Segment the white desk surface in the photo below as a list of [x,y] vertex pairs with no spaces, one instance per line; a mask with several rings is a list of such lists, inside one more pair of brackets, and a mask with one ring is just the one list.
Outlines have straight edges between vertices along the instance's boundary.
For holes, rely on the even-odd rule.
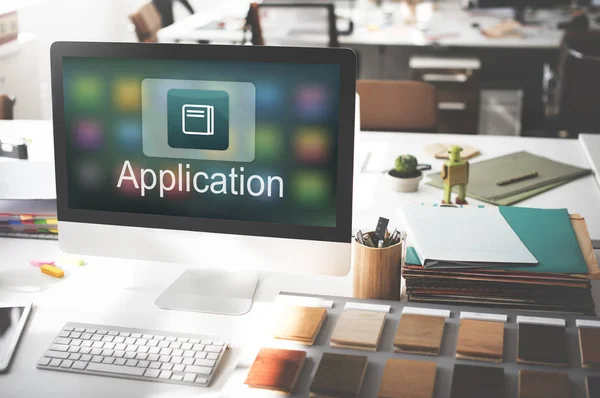
[[[473,28],[472,23],[478,23],[481,28],[492,27],[502,19],[497,16],[487,13],[472,14],[452,6],[445,6],[440,10],[433,12],[432,17],[425,26],[406,25],[402,22],[397,22],[387,25],[380,23],[371,23],[365,15],[377,13],[381,14],[380,10],[354,10],[355,31],[350,35],[339,35],[340,45],[379,45],[428,46],[434,44],[443,46],[539,49],[558,49],[564,31],[556,29],[556,23],[566,18],[555,13],[543,13],[548,22],[537,26],[527,26],[522,28],[522,37],[511,37],[490,39],[481,34],[478,28]],[[236,15],[232,15],[226,11],[214,9],[195,14],[158,31],[158,39],[163,42],[195,42],[199,40],[207,40],[213,43],[240,43],[243,36],[241,30],[232,28],[216,29],[201,28],[214,21],[227,20],[233,17],[241,18],[239,9],[235,9]],[[327,34],[296,34],[290,38],[295,44],[302,43],[306,45],[323,45],[328,42]],[[245,12],[246,8],[240,4],[240,9]],[[340,15],[346,10],[339,10]]]
[[[9,373],[0,375],[1,398],[24,397],[166,397],[218,397],[228,371],[233,367],[242,347],[254,343],[265,334],[264,326],[269,318],[270,302],[280,290],[346,296],[351,295],[351,274],[344,277],[329,277],[309,275],[269,274],[262,278],[251,313],[243,316],[233,317],[163,310],[153,304],[154,299],[186,269],[184,265],[129,261],[88,257],[84,267],[66,267],[66,277],[58,280],[45,276],[28,264],[30,259],[45,260],[59,259],[58,242],[9,239],[0,239],[0,302],[35,302],[34,311]],[[73,321],[206,334],[215,334],[231,340],[233,345],[213,386],[209,389],[37,370],[34,365],[66,321]],[[359,167],[369,151],[373,160],[377,154],[390,159],[400,153],[414,153],[422,163],[441,164],[423,155],[423,147],[429,143],[468,143],[482,150],[481,159],[522,149],[581,166],[588,166],[577,140],[540,139],[508,137],[459,136],[363,132],[358,139],[356,155]],[[355,182],[355,228],[366,228],[375,224],[378,216],[390,216],[393,227],[398,224],[395,208],[402,203],[416,201],[438,201],[443,194],[440,190],[421,184],[419,193],[405,194],[391,192],[385,184],[384,175],[377,173],[361,173],[358,166]],[[600,237],[600,191],[593,177],[589,176],[526,201],[521,205],[545,207],[565,207],[585,215],[593,237]],[[35,128],[38,135],[51,133],[50,122],[2,122],[0,126],[0,136],[10,130],[30,135],[29,128]]]

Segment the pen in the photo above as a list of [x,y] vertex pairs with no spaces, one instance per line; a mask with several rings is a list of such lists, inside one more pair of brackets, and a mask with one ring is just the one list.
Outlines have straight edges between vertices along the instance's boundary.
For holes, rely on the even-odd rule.
[[498,186],[504,186],[519,182],[530,179],[535,178],[539,175],[537,171],[535,171],[530,173],[515,177],[503,180],[497,181],[496,184]]

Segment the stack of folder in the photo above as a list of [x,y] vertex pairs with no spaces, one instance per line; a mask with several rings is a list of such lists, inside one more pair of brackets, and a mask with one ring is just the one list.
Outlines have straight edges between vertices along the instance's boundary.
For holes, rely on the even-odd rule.
[[0,236],[7,237],[28,237],[55,236],[58,232],[57,228],[56,200],[0,200]]
[[[511,207],[483,208],[480,211],[497,211],[536,260],[534,263],[497,263],[492,255],[490,262],[481,261],[477,264],[439,258],[432,262],[417,244],[428,237],[411,235],[411,229],[420,235],[423,228],[412,228],[410,224],[416,217],[406,217],[409,224],[409,242],[418,246],[407,248],[402,270],[406,285],[406,292],[409,301],[418,302],[452,304],[594,315],[595,309],[591,291],[590,279],[600,279],[600,272],[584,218],[577,214],[569,214],[566,209],[538,209]],[[469,251],[470,222],[466,216],[465,223],[449,233],[448,242],[463,242],[458,251]],[[512,249],[506,243],[493,241],[494,231],[489,231],[490,244],[481,248],[481,260],[485,259],[487,249],[492,252],[497,248]],[[432,219],[444,217],[444,212],[462,212],[462,208],[437,208],[436,212],[432,213]],[[450,258],[456,251],[448,250]],[[443,220],[433,222],[442,225]]]

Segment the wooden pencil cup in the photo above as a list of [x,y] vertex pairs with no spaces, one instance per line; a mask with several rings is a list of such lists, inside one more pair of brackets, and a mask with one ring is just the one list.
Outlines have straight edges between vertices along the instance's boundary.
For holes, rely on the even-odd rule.
[[361,244],[355,240],[353,242],[354,250],[353,293],[353,297],[363,299],[400,300],[401,261],[402,255],[403,240],[393,246],[382,248],[373,248]]

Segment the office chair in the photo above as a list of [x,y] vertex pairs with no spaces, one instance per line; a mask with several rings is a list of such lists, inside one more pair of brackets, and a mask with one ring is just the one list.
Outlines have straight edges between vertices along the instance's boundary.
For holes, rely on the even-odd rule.
[[[265,25],[261,17],[261,11],[274,10],[286,10],[295,11],[298,15],[302,15],[302,13],[311,10],[324,10],[326,13],[326,18],[328,41],[326,46],[333,47],[339,47],[339,42],[338,37],[340,33],[337,28],[336,20],[335,7],[333,3],[289,3],[269,3],[263,4],[251,3],[249,11],[246,20],[246,31],[251,31],[251,41],[253,45],[265,45]],[[304,26],[299,26],[301,33],[307,33]],[[289,39],[293,40],[293,33],[289,35]],[[309,33],[316,33],[316,31],[312,31]]]
[[557,131],[563,136],[576,137],[580,133],[600,133],[600,64],[600,31],[587,31],[585,32],[569,32],[564,35],[560,50],[559,61],[555,79],[555,86],[549,90],[549,94],[547,98],[547,108],[551,129]]
[[0,120],[10,120],[14,119],[14,106],[16,102],[16,98],[5,94],[0,94]]
[[437,99],[435,86],[427,83],[411,81],[363,80],[357,80],[357,91],[360,97],[361,130],[411,132],[437,132]]
[[157,33],[162,27],[162,20],[157,8],[152,2],[148,2],[141,7],[133,14],[131,14],[129,18],[134,25],[136,34],[139,42],[157,42]]

